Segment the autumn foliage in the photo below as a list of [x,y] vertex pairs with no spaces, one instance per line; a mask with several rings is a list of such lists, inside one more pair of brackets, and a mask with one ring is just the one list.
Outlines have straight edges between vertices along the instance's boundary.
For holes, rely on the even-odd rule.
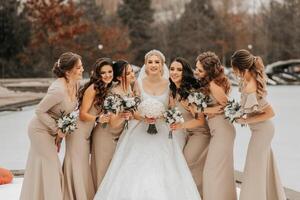
[[32,44],[38,46],[42,43],[46,41],[51,45],[58,45],[63,42],[74,38],[78,35],[82,34],[87,31],[87,23],[81,20],[81,17],[83,14],[76,6],[72,0],[67,1],[55,0],[27,0],[26,4],[28,11],[28,16],[33,25]]

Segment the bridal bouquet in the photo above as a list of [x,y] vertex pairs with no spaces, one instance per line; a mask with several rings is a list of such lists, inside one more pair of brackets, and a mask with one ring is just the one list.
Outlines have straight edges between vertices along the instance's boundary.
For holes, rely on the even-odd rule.
[[[125,111],[133,113],[133,112],[137,110],[138,106],[141,102],[140,96],[139,98],[138,96],[132,97],[125,97],[127,96],[123,97],[122,102],[122,111]],[[128,127],[128,119],[126,119],[125,122],[125,129],[129,128]]]
[[[184,119],[181,112],[179,111],[177,107],[175,107],[173,108],[168,110],[164,112],[163,116],[164,116],[166,123],[170,125],[170,124],[177,123],[183,123],[184,121]],[[172,139],[172,130],[170,130],[169,133],[169,138]]]
[[211,101],[209,97],[210,96],[207,96],[200,92],[195,92],[191,93],[188,97],[188,101],[190,106],[192,104],[196,105],[198,111],[200,110],[202,113],[205,107],[206,108],[210,102]]
[[[120,95],[116,94],[108,94],[104,100],[103,104],[103,108],[104,114],[111,113],[117,114],[117,113],[121,111],[122,107],[122,97]],[[102,126],[104,128],[108,127],[107,126],[107,123],[103,123]]]
[[[138,110],[142,117],[153,118],[157,119],[158,118],[162,116],[164,111],[165,111],[164,105],[159,101],[155,99],[151,98],[150,98],[141,102],[139,106],[138,105]],[[151,134],[155,134],[157,133],[157,129],[155,125],[156,124],[149,124],[149,126],[147,132],[147,133]]]
[[242,113],[241,107],[239,103],[233,99],[234,100],[229,100],[225,108],[224,109],[225,119],[227,119],[232,123],[237,119],[242,117],[243,115],[243,111]]

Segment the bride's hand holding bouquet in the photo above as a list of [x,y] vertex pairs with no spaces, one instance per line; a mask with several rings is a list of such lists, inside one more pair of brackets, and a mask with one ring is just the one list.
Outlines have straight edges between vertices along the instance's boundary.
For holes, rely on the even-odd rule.
[[157,133],[157,129],[155,125],[156,120],[162,117],[163,113],[164,113],[165,109],[164,105],[159,101],[155,99],[150,98],[141,102],[141,103],[138,108],[138,110],[140,114],[144,119],[145,122],[149,124],[149,126],[147,130],[147,133],[151,134],[155,134]]

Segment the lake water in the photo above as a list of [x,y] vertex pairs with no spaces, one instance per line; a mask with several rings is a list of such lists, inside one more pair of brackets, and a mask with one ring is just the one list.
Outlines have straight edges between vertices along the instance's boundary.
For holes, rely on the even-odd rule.
[[[275,110],[276,115],[274,121],[276,132],[272,145],[281,177],[284,186],[300,192],[300,124],[300,86],[269,86],[268,100]],[[27,126],[29,122],[34,114],[34,106],[24,108],[24,110],[19,112],[4,112],[0,113],[0,142],[1,146],[0,155],[0,167],[4,167],[10,169],[24,169],[26,163],[27,155],[29,148],[29,140],[27,134]],[[235,168],[240,171],[243,170],[247,148],[250,136],[249,128],[242,128],[238,125],[236,126],[237,134],[235,144]],[[234,87],[231,96],[239,100],[239,95],[236,87]],[[62,160],[64,154],[63,147],[59,157]]]

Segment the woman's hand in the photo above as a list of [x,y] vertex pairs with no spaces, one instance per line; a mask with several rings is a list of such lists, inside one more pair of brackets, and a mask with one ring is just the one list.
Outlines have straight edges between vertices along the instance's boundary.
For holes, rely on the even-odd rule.
[[177,130],[182,129],[184,128],[184,124],[182,123],[173,123],[171,124],[170,125],[170,129],[173,131]]
[[145,117],[144,120],[146,123],[151,124],[155,124],[156,120],[155,118],[151,118]]
[[235,120],[236,123],[241,124],[247,124],[247,120],[244,118],[239,118]]
[[61,138],[64,138],[65,137],[65,133],[64,133],[59,129],[57,132],[57,136]]
[[204,111],[205,114],[219,114],[224,112],[223,110],[224,106],[220,105],[216,105],[218,106],[209,107],[205,108]]
[[57,134],[55,140],[55,144],[57,148],[57,152],[59,153],[61,146],[62,141],[65,136],[65,134],[59,129],[57,132]]
[[133,117],[133,114],[131,112],[127,111],[123,112],[121,112],[120,115],[120,117],[126,120],[128,120]]
[[99,123],[103,124],[104,123],[108,123],[110,121],[111,115],[110,113],[106,114],[103,114],[99,116]]

